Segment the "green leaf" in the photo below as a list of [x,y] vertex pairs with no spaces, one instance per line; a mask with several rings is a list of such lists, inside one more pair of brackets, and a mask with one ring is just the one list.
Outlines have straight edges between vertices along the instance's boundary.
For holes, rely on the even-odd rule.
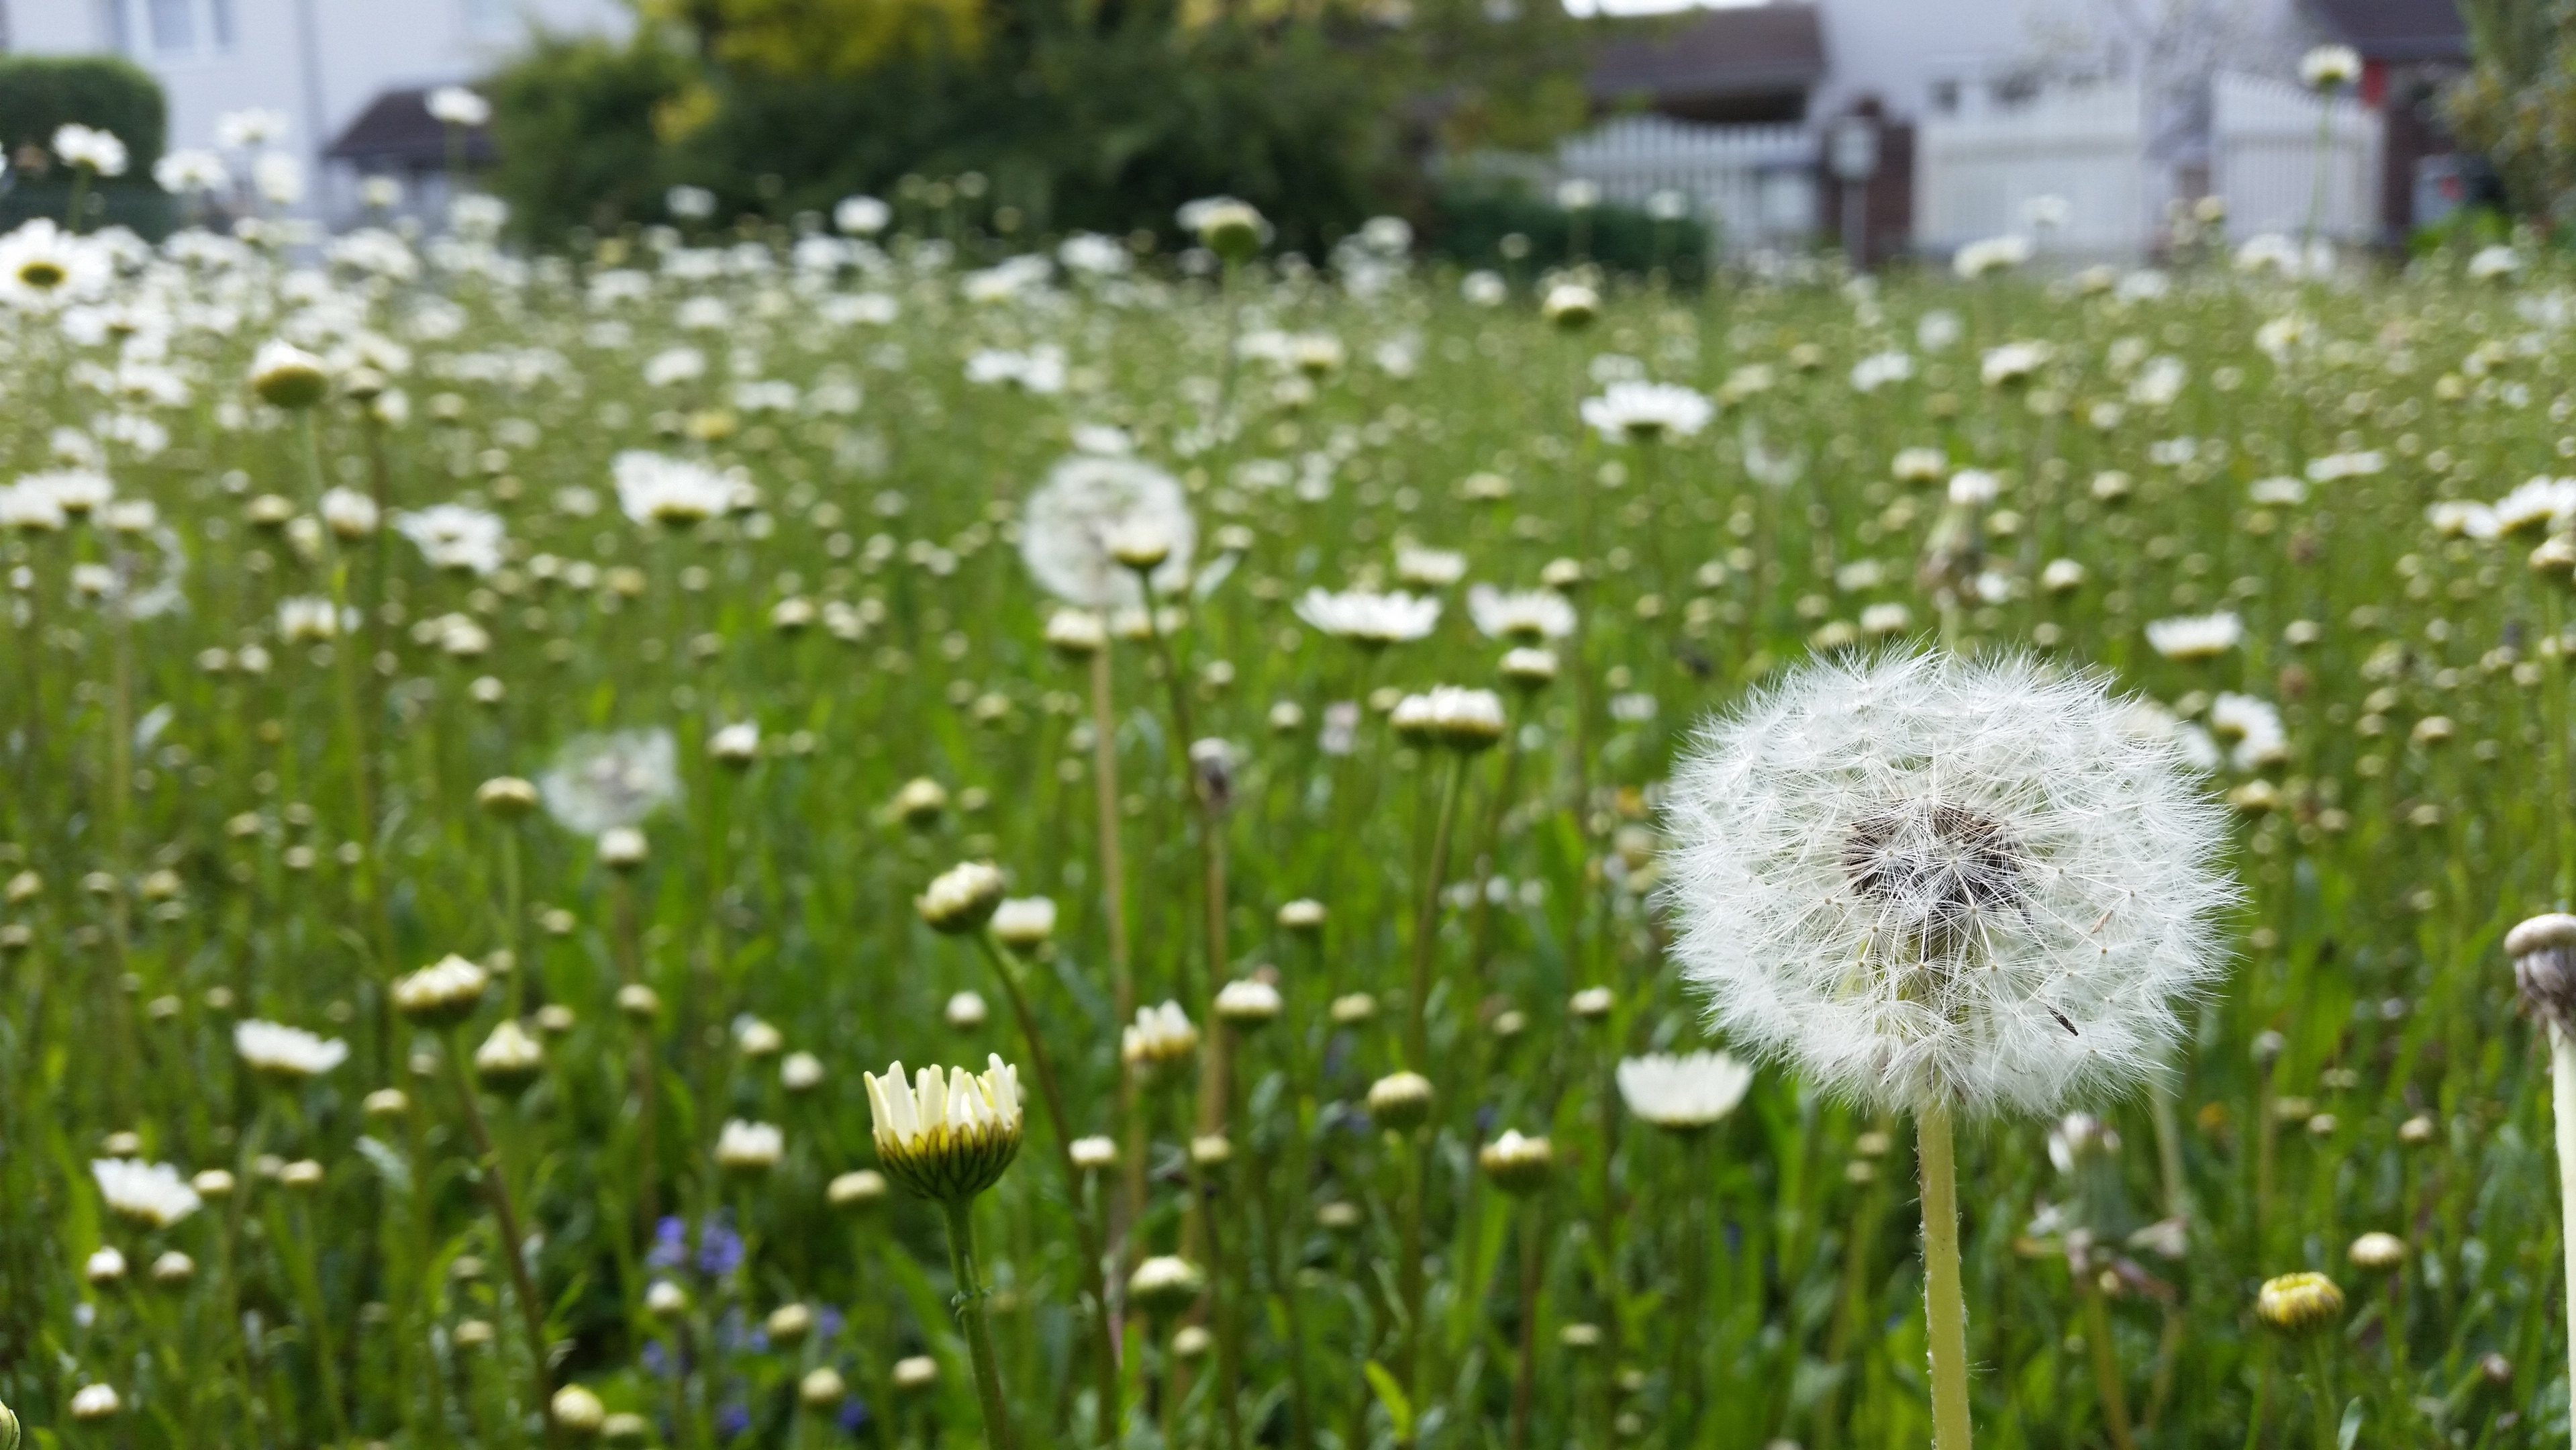
[[1373,1391],[1390,1416],[1398,1443],[1409,1441],[1412,1437],[1414,1413],[1409,1397],[1391,1372],[1373,1359],[1364,1364],[1364,1372]]
[[2357,1440],[2364,1418],[2363,1400],[2357,1396],[2349,1399],[2343,1410],[2337,1436],[2337,1450],[2352,1450]]

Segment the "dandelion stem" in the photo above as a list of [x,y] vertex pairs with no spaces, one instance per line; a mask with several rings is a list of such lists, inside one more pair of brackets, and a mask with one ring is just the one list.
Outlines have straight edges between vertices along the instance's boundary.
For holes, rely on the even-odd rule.
[[1934,1101],[1923,1106],[1918,1120],[1918,1150],[1921,1168],[1927,1329],[1935,1450],[1970,1450],[1971,1431],[1952,1122],[1947,1105]]
[[[1111,659],[1105,646],[1092,652],[1089,663],[1098,854],[1112,984],[1113,1022],[1124,1024],[1135,1016],[1136,995],[1128,930],[1124,857],[1119,819],[1119,783]],[[1123,1247],[1127,1228],[1141,1215],[1145,1193],[1145,1154],[1136,1107],[1137,1085],[1132,1073],[1119,1074],[1117,1108],[1119,1121],[1126,1126],[1120,1195],[1109,1225],[1111,1240]]]
[[[2563,1254],[2576,1255],[2576,1042],[2565,1029],[2553,1022],[2547,1027],[2552,1057],[2552,1100],[2561,1193]],[[2576,1315],[2576,1258],[2571,1258],[2566,1287],[2568,1304],[2572,1315]],[[2570,1340],[2570,1374],[2576,1374],[2576,1340]],[[2388,1331],[2393,1337],[2397,1331],[2393,1324]]]
[[967,1342],[970,1365],[976,1386],[989,1450],[1012,1450],[1013,1445],[979,1273],[972,1223],[973,1197],[949,1198],[944,1204],[955,1293],[953,1305]]

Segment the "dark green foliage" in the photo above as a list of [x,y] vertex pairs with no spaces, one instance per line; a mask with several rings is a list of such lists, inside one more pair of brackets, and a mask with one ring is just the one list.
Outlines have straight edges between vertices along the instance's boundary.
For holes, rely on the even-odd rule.
[[[496,181],[533,240],[560,235],[564,227],[664,220],[662,189],[681,181],[716,191],[721,222],[751,211],[776,219],[865,191],[903,202],[902,178],[983,175],[990,188],[941,214],[914,213],[930,230],[1174,232],[1173,210],[1189,199],[1225,192],[1253,202],[1280,227],[1279,246],[1318,251],[1377,211],[1426,211],[1419,166],[1439,117],[1405,105],[1428,73],[1420,37],[1349,20],[1261,25],[1223,20],[1184,30],[1157,6],[1130,13],[1112,8],[1082,16],[1002,17],[977,55],[908,56],[859,76],[786,77],[715,68],[649,38],[624,51],[595,42],[546,42],[494,79],[498,137],[507,158]],[[1486,26],[1485,48],[1562,24],[1554,18]],[[1452,112],[1470,115],[1469,94]]]
[[656,109],[673,103],[687,91],[694,73],[686,58],[652,43],[618,45],[602,40],[547,36],[486,84],[494,106],[493,134],[502,158],[491,184],[513,203],[518,223],[532,236],[555,237],[576,226],[612,227],[621,220],[658,212],[661,190],[672,180],[653,126]]
[[[1710,239],[1707,226],[1697,220],[1659,221],[1638,208],[1604,205],[1577,215],[1524,191],[1487,184],[1451,188],[1439,196],[1433,225],[1425,240],[1429,248],[1472,266],[1532,272],[1574,261],[1589,261],[1617,271],[1641,273],[1661,269],[1680,282],[1703,276]],[[1502,239],[1515,234],[1527,240],[1529,249],[1523,258],[1507,258],[1502,251]]]
[[109,131],[126,144],[131,160],[125,177],[91,187],[83,226],[122,224],[156,237],[170,228],[170,201],[150,180],[150,168],[163,152],[167,131],[167,104],[157,80],[134,63],[114,56],[0,56],[0,150],[10,159],[9,177],[0,183],[0,231],[37,216],[66,217],[72,189],[46,148],[59,125],[77,123]]

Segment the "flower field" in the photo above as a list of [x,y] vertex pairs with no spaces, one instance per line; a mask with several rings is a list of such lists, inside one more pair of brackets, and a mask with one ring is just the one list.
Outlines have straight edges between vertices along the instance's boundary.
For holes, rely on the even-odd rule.
[[[1785,262],[1687,292],[1631,278],[1452,269],[1378,222],[1319,260],[1270,254],[1248,209],[1204,205],[1161,240],[1078,237],[1027,255],[863,198],[798,225],[639,232],[527,257],[475,197],[430,230],[73,235],[38,222],[0,239],[0,881],[0,1397],[43,1446],[960,1446],[1921,1447],[1935,1428],[1925,1302],[1964,1304],[1969,1412],[1988,1446],[2540,1446],[2570,1434],[2548,971],[2565,942],[2505,933],[2576,896],[2567,650],[2576,539],[2576,282],[2515,253],[2340,265],[2284,239],[2197,240],[2156,271],[2052,266],[1996,245],[1959,270],[1872,281]],[[1906,816],[1811,785],[1956,771],[2010,798]],[[1918,1186],[1948,1183],[1955,1121],[1956,1255],[1926,1257]],[[1803,851],[1812,902],[1763,874]],[[1817,922],[1874,900],[1859,936]]]

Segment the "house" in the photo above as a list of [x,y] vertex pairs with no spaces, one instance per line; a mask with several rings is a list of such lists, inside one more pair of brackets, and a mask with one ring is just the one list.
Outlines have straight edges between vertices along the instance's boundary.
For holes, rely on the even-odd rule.
[[[255,107],[279,113],[290,122],[286,147],[306,162],[312,208],[328,216],[354,208],[356,168],[329,166],[331,144],[390,97],[436,85],[471,80],[517,49],[533,29],[620,34],[632,23],[632,11],[618,0],[0,0],[0,48],[27,53],[113,53],[132,59],[159,78],[169,99],[171,148],[214,148],[221,116]],[[356,138],[361,151],[385,129],[380,117]]]
[[[2075,218],[2057,237],[2062,255],[2136,255],[2155,246],[2168,207],[2216,191],[2270,225],[2284,209],[2304,212],[2312,195],[2331,198],[2331,234],[2351,240],[2397,240],[2461,189],[2464,164],[2438,125],[2437,90],[2466,64],[2465,35],[2453,0],[1982,0],[1787,0],[1671,10],[1675,0],[1566,0],[1599,27],[1590,83],[1599,121],[1563,148],[1559,165],[1620,201],[1677,189],[1696,196],[1733,248],[1836,241],[1866,262],[2021,227],[2034,202]],[[2301,53],[2322,41],[2352,44],[2367,64],[2358,100],[2325,105],[2334,134],[2330,155],[2318,153],[2319,101],[2289,84]]]
[[2381,170],[2381,223],[2389,240],[2401,240],[2416,227],[2437,223],[2490,184],[2480,162],[2464,154],[2439,114],[2440,90],[2470,67],[2467,27],[2455,0],[2309,0],[2309,10],[2324,35],[2359,52],[2364,62],[2359,98],[2383,116],[2385,129]]

